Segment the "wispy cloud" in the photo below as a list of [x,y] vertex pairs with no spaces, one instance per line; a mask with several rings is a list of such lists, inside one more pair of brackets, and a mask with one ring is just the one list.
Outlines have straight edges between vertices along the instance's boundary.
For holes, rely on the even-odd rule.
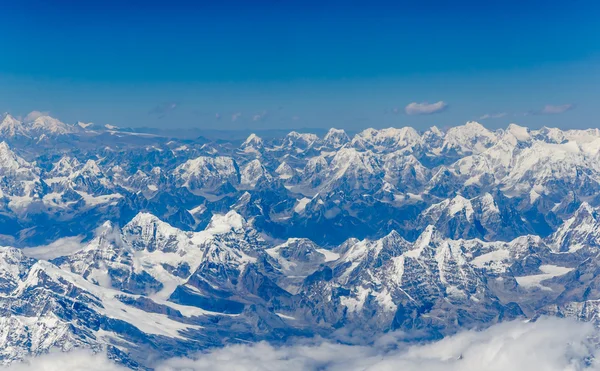
[[[203,353],[194,358],[175,358],[150,366],[158,371],[218,371],[233,370],[246,371],[264,369],[275,371],[356,371],[362,370],[445,371],[499,371],[503,370],[524,371],[535,370],[558,371],[571,370],[590,371],[598,369],[596,363],[589,364],[589,360],[597,358],[598,353],[590,342],[592,335],[597,334],[592,324],[557,318],[542,318],[535,322],[514,321],[498,324],[482,331],[465,331],[433,343],[414,345],[403,342],[401,333],[389,333],[370,346],[348,345],[312,340],[300,340],[295,345],[275,346],[265,343],[233,345]],[[30,359],[26,363],[10,365],[6,371],[44,370],[55,371],[67,369],[92,371],[101,370],[119,371],[124,369],[106,359],[106,355],[94,355],[89,352],[77,350],[69,353],[58,352]]]
[[566,112],[575,108],[575,104],[564,104],[562,105],[547,105],[538,113],[542,114],[560,114]]
[[406,114],[411,115],[425,115],[443,112],[443,111],[447,109],[448,105],[445,101],[438,101],[440,102],[432,103],[423,102],[421,103],[413,102],[407,105],[405,109]]
[[36,120],[38,118],[42,116],[46,116],[49,115],[49,111],[38,111],[34,110],[25,116],[23,120],[25,122],[32,122]]
[[260,121],[264,120],[267,115],[267,111],[262,111],[262,112],[253,116],[252,121]]
[[74,237],[67,237],[61,238],[47,245],[37,246],[38,247],[25,248],[22,250],[25,255],[32,258],[44,260],[50,260],[55,258],[72,254],[84,248],[86,246],[81,243],[83,237],[78,236]]
[[163,103],[158,105],[149,111],[150,116],[151,115],[155,115],[159,118],[163,118],[167,115],[172,112],[178,107],[177,103],[172,102],[170,103]]
[[231,120],[233,122],[237,121],[241,116],[242,114],[241,112],[237,112],[233,114],[232,113]]
[[485,114],[480,117],[479,116],[479,120],[493,119],[495,119],[501,118],[507,116],[507,113],[505,112],[500,112],[502,113],[497,113]]

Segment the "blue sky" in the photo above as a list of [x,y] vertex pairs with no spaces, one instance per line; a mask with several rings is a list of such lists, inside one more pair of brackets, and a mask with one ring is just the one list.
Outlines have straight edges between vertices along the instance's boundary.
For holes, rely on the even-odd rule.
[[600,97],[600,5],[594,1],[394,1],[221,1],[217,2],[165,1],[43,1],[21,0],[12,4],[0,1],[0,48],[0,110],[23,116],[32,110],[47,111],[66,122],[79,120],[128,126],[228,128],[260,128],[341,127],[351,129],[410,125],[418,128],[455,126],[473,118],[491,127],[503,127],[512,122],[530,126],[599,127],[597,108]]

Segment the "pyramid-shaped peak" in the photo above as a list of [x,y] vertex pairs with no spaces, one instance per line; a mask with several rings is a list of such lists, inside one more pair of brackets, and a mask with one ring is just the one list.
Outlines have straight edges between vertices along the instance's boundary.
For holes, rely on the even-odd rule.
[[18,124],[22,123],[21,122],[9,113],[4,113],[1,121],[1,125]]
[[19,135],[26,135],[26,129],[22,122],[15,118],[11,114],[5,113],[0,123],[0,134],[5,136],[12,137]]
[[251,146],[255,146],[253,147],[260,146],[263,144],[263,140],[257,135],[253,133],[252,132],[242,144],[242,147]]
[[62,157],[61,156],[60,160],[54,163],[51,172],[57,174],[68,175],[81,165],[78,159],[74,157],[71,157],[66,155]]
[[135,215],[130,221],[127,225],[140,225],[161,224],[167,224],[158,218],[158,217],[151,213],[142,211]]
[[101,174],[101,170],[97,164],[95,160],[90,159],[86,161],[86,162],[82,169],[82,172],[86,172],[91,173],[96,175]]
[[394,228],[390,232],[379,240],[380,241],[387,244],[398,244],[407,245],[410,243],[404,239]]
[[30,164],[26,161],[14,153],[6,142],[2,141],[0,144],[0,168],[7,170],[16,170],[23,166],[30,166]]
[[417,239],[415,243],[416,246],[420,245],[422,246],[429,245],[434,242],[438,240],[442,239],[442,236],[438,230],[434,225],[428,225],[421,233]]

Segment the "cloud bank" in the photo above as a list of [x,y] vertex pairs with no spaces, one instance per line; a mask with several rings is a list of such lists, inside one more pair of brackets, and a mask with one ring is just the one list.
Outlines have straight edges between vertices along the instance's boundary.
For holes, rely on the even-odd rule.
[[[600,365],[592,358],[598,355],[589,338],[596,333],[592,325],[567,319],[543,318],[533,324],[517,321],[495,325],[483,331],[466,331],[433,343],[422,345],[410,345],[396,341],[396,337],[388,335],[371,346],[352,346],[325,342],[276,347],[263,342],[251,345],[235,345],[215,350],[199,355],[195,359],[181,358],[171,359],[155,366],[157,371],[223,371],[227,370],[246,371],[256,370],[281,371],[423,371],[526,371],[533,370],[558,371],[583,371],[600,370]],[[75,351],[68,353],[55,353],[31,359],[26,362],[8,367],[8,371],[40,370],[45,371],[73,370],[92,371],[100,370],[121,371],[125,369],[108,360],[102,355],[94,355],[85,351]]]
[[76,236],[74,237],[63,237],[47,245],[43,245],[35,247],[22,248],[22,251],[26,256],[37,259],[46,260],[51,260],[60,257],[69,255],[85,248],[85,245],[81,243],[83,236]]
[[105,354],[94,354],[86,350],[74,350],[70,352],[52,352],[46,355],[41,356],[29,359],[21,363],[16,363],[2,370],[8,371],[99,371],[128,371],[128,369],[118,365],[107,358]]
[[446,108],[447,110],[448,104],[443,101],[438,102],[430,104],[426,102],[419,103],[413,102],[409,104],[405,107],[405,112],[409,115],[425,115],[443,112]]

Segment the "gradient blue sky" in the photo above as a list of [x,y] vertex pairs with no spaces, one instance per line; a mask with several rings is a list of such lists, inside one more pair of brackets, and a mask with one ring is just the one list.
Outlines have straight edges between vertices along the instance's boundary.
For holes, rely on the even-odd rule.
[[[476,118],[489,127],[503,127],[512,122],[530,126],[597,127],[600,96],[600,2],[584,0],[559,1],[395,1],[212,1],[43,1],[21,0],[14,2],[0,1],[0,110],[23,116],[33,110],[46,111],[68,123],[78,120],[129,126],[222,128],[268,128],[337,127],[353,129],[410,125],[421,129],[433,125],[447,128]],[[445,109],[434,114],[406,115],[407,104],[445,101]]]

